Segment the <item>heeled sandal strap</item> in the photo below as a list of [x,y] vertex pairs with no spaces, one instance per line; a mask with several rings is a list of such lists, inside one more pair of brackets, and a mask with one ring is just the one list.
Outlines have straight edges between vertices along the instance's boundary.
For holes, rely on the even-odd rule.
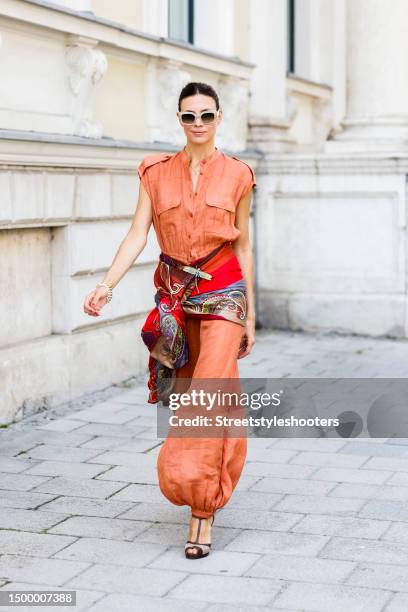
[[[198,542],[201,530],[202,520],[209,520],[204,517],[199,517],[193,514],[192,513],[192,517],[197,518],[199,522],[195,541],[188,540],[185,545],[185,553],[188,558],[192,559],[196,558],[200,558],[208,555],[211,547],[211,543],[202,543]],[[212,518],[211,527],[215,519],[213,514],[212,517],[207,518]],[[197,549],[197,553],[188,552],[193,550],[195,548]]]
[[197,543],[190,542],[185,544],[185,551],[189,551],[190,549],[197,548],[201,550],[201,555],[197,554],[197,557],[208,554],[210,551],[211,544]]

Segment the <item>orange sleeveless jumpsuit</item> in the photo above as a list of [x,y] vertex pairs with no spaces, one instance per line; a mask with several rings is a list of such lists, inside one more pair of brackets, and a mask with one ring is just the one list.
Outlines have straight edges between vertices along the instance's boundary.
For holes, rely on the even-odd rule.
[[[161,250],[171,257],[190,265],[225,241],[233,241],[241,234],[234,224],[236,207],[243,196],[256,185],[255,174],[250,166],[237,158],[222,153],[218,148],[200,163],[200,173],[194,193],[189,168],[189,160],[185,147],[175,154],[159,154],[146,156],[138,167],[138,174],[152,202],[153,223]],[[163,443],[157,459],[159,486],[166,498],[176,505],[188,505],[196,516],[207,518],[228,502],[242,472],[247,452],[247,439],[234,437],[197,438],[169,437]],[[242,326],[227,320],[186,317],[187,339],[189,347],[189,361],[175,373],[177,378],[239,378],[237,357],[244,330]]]

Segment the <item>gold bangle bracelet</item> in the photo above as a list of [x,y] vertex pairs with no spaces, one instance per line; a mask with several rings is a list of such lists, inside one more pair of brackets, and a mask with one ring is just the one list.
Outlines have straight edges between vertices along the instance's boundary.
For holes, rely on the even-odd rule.
[[108,288],[107,300],[108,302],[111,301],[112,297],[112,288],[109,284],[105,283],[97,283],[97,287],[103,286],[107,288]]

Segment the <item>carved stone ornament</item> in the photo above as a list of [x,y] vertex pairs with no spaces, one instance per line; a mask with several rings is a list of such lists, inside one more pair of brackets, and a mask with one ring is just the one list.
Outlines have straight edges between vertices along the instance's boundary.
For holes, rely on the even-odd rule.
[[219,137],[223,147],[233,150],[245,148],[246,144],[247,121],[248,111],[248,85],[247,81],[233,77],[224,77],[219,84],[219,91],[220,107],[223,111],[223,117],[219,129]]
[[178,106],[178,98],[182,88],[192,79],[191,74],[183,68],[181,63],[170,61],[159,62],[157,68],[157,97],[161,111],[159,115],[161,117],[160,136],[160,140],[177,144],[184,142],[185,138],[183,131],[177,119],[176,114]]
[[69,77],[69,81],[71,89],[75,96],[80,94],[81,87],[99,82],[107,70],[107,60],[105,55],[101,50],[84,46],[78,44],[68,47],[66,52],[67,64],[70,70]]
[[100,81],[107,70],[108,65],[106,55],[99,49],[95,48],[95,44],[83,44],[79,43],[68,46],[66,52],[66,59],[68,70],[68,77],[70,89],[73,95],[72,106],[72,114],[74,126],[73,130],[73,134],[85,137],[100,138],[103,134],[103,126],[98,122],[94,121],[92,110],[92,101],[95,85]]

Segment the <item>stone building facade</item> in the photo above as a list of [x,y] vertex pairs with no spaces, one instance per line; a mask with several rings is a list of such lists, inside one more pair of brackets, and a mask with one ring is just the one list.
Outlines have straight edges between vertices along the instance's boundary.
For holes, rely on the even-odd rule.
[[115,297],[98,318],[87,317],[82,308],[84,297],[103,276],[131,222],[138,195],[137,164],[148,153],[177,151],[185,141],[175,115],[178,92],[190,79],[208,82],[217,89],[225,115],[217,137],[217,146],[249,162],[255,170],[258,183],[251,214],[251,230],[255,256],[258,318],[262,325],[294,329],[323,330],[406,337],[406,270],[407,78],[408,38],[404,34],[407,12],[405,0],[208,0],[54,0],[2,0],[0,9],[0,253],[2,273],[0,279],[0,423],[146,372],[147,352],[140,338],[140,327],[152,304],[152,276],[159,251],[152,228],[148,245],[115,290]]

